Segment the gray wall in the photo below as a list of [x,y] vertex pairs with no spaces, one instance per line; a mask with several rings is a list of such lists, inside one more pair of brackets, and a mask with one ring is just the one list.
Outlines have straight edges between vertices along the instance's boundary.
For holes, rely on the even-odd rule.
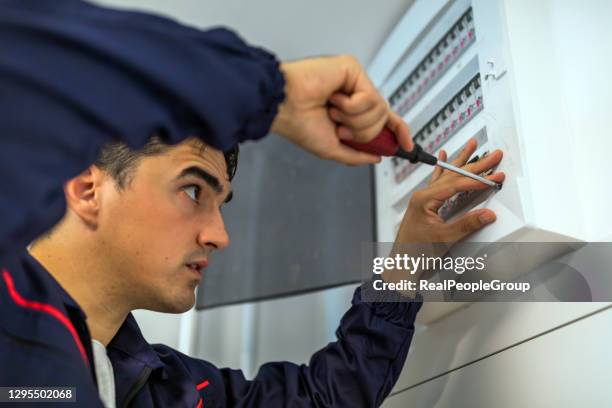
[[227,249],[213,256],[199,289],[198,304],[199,308],[287,295],[360,281],[361,243],[374,241],[372,190],[372,172],[368,166],[353,167],[343,166],[333,162],[319,160],[278,136],[270,135],[263,141],[243,145],[238,164],[238,172],[233,182],[234,198],[222,211],[232,243]]

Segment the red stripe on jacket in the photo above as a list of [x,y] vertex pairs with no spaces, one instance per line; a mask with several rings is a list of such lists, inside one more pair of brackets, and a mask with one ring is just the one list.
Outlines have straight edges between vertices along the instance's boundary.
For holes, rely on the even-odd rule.
[[72,336],[83,359],[89,367],[89,362],[86,351],[76,330],[67,316],[52,305],[25,299],[19,294],[15,288],[13,279],[8,270],[3,269],[2,274],[8,290],[9,294],[13,300],[18,306],[29,309],[45,313],[53,317],[66,327]]

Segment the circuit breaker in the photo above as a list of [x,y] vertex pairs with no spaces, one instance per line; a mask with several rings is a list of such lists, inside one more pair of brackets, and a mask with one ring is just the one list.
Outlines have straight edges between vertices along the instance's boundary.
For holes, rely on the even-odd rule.
[[[590,175],[596,170],[599,175],[612,173],[612,166],[608,160],[593,161],[593,151],[603,159],[602,151],[611,151],[612,139],[607,136],[607,121],[594,119],[585,107],[607,102],[606,88],[588,94],[577,84],[584,80],[589,71],[599,72],[602,64],[610,64],[611,57],[589,44],[580,47],[573,33],[577,11],[600,19],[601,8],[609,9],[605,2],[591,1],[578,5],[566,1],[488,0],[417,0],[391,33],[379,51],[369,70],[371,76],[394,110],[402,115],[411,128],[414,140],[430,153],[437,155],[441,148],[446,149],[450,162],[470,138],[476,138],[479,146],[476,154],[481,155],[496,149],[504,150],[504,158],[498,169],[507,173],[502,191],[490,190],[475,197],[455,196],[442,206],[440,216],[450,220],[478,207],[492,208],[499,216],[496,223],[469,237],[467,241],[483,243],[507,242],[575,242],[599,240],[611,233],[612,217],[602,201],[612,203],[612,194]],[[402,159],[384,159],[375,169],[378,242],[393,242],[412,193],[426,186],[433,169],[426,164],[412,164]],[[441,304],[425,307],[422,320],[432,320],[453,310],[456,306]],[[551,252],[533,260],[533,267],[561,254]],[[580,50],[582,58],[568,51],[573,47]],[[597,200],[588,199],[595,193]]]

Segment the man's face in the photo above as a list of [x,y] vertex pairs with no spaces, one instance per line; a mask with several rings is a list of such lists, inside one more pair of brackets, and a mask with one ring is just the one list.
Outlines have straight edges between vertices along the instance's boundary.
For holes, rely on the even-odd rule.
[[213,250],[225,248],[229,243],[220,209],[231,192],[224,155],[219,151],[208,146],[204,151],[199,143],[191,139],[160,155],[142,158],[135,169],[130,183],[122,190],[118,191],[112,180],[104,184],[96,237],[98,246],[122,294],[130,296],[135,307],[166,312],[183,312],[192,307],[195,301],[194,291],[200,280]]

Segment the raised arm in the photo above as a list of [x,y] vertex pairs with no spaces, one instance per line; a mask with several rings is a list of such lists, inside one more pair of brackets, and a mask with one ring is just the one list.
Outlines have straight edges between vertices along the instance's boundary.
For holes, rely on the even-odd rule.
[[[351,307],[342,319],[337,332],[337,340],[314,354],[307,365],[298,365],[286,362],[264,363],[253,380],[247,380],[240,370],[217,369],[207,362],[181,355],[193,377],[194,385],[206,379],[209,385],[200,397],[222,402],[231,407],[329,407],[340,408],[377,407],[381,404],[398,379],[405,362],[414,332],[414,321],[421,306],[420,295],[413,292],[395,292],[373,293],[369,281],[356,290]],[[402,244],[453,243],[494,222],[495,214],[489,209],[473,210],[455,220],[446,222],[437,215],[437,208],[457,192],[481,190],[485,185],[463,176],[436,170],[432,176],[429,186],[413,194],[396,239],[396,251],[401,250]],[[471,140],[452,164],[473,172],[479,173],[494,169],[502,159],[502,151],[496,151],[473,163],[465,164],[477,148],[475,140]],[[486,177],[497,182],[504,182],[504,173],[496,172]],[[382,278],[391,281],[396,277],[389,273]],[[446,152],[440,152],[440,158],[446,161]]]
[[265,137],[284,97],[284,78],[274,57],[263,50],[249,46],[233,33],[224,29],[201,31],[181,25],[170,20],[146,14],[111,10],[75,0],[0,0],[0,147],[0,255],[23,248],[33,239],[54,225],[65,213],[62,184],[94,162],[102,145],[113,139],[120,139],[135,147],[141,146],[155,133],[171,144],[190,136],[197,136],[223,151],[241,141]]
[[[241,370],[218,369],[205,361],[189,357],[173,351],[184,363],[190,372],[195,386],[205,381],[207,388],[200,390],[202,399],[214,405],[232,407],[322,407],[345,408],[378,407],[389,393],[397,380],[404,364],[414,331],[414,320],[421,306],[420,302],[389,303],[364,303],[361,299],[361,290],[356,290],[351,307],[343,317],[336,332],[337,341],[331,343],[314,354],[307,365],[299,365],[288,362],[276,362],[264,364],[252,380],[247,380]],[[169,355],[167,346],[155,346],[167,350],[160,354]]]

